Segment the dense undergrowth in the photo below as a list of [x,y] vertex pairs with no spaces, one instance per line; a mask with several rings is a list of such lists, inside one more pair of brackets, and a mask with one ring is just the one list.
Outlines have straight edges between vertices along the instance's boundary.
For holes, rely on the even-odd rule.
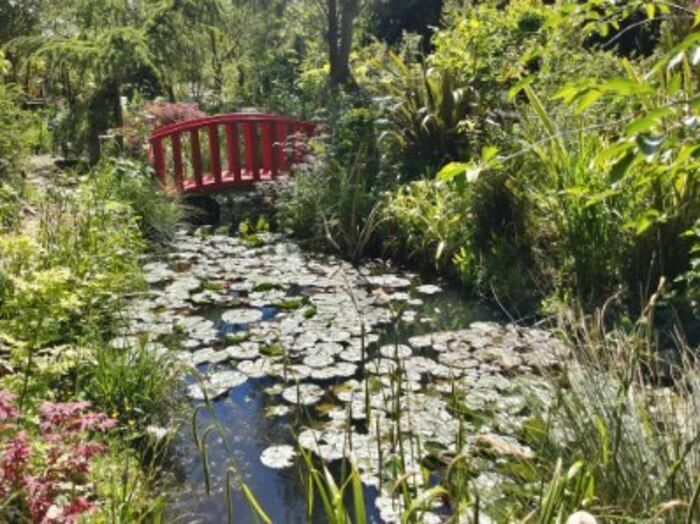
[[[75,184],[48,185],[60,176],[54,170],[45,188],[23,182],[18,178],[9,178],[4,187],[0,241],[0,328],[2,411],[0,474],[3,492],[0,519],[9,522],[71,522],[89,514],[91,520],[110,522],[153,521],[161,516],[163,498],[153,493],[155,472],[144,466],[144,458],[153,454],[147,436],[147,426],[167,423],[167,413],[174,409],[179,372],[175,364],[140,347],[108,344],[119,333],[125,297],[142,289],[140,265],[149,241],[164,240],[175,225],[179,209],[154,188],[146,172],[132,164],[107,161],[86,175],[72,174]],[[24,112],[16,111],[20,126]]]
[[[694,522],[700,513],[700,480],[697,341],[700,337],[700,37],[696,4],[653,1],[615,2],[432,2],[442,14],[439,28],[387,38],[376,29],[397,23],[390,2],[358,12],[345,86],[333,81],[326,51],[325,2],[145,2],[137,4],[84,0],[49,3],[0,3],[11,23],[0,29],[0,437],[1,520],[56,521],[87,512],[96,521],[158,520],[164,500],[153,493],[154,473],[142,460],[148,453],[147,427],[164,422],[178,382],[176,365],[140,346],[108,344],[119,332],[124,298],[141,291],[140,272],[144,253],[167,240],[177,226],[182,209],[157,189],[145,161],[144,137],[153,126],[202,115],[201,111],[218,112],[250,106],[317,118],[325,131],[310,145],[312,152],[280,196],[277,220],[297,236],[355,261],[378,254],[444,276],[498,303],[511,317],[546,319],[574,349],[574,357],[561,376],[542,378],[562,386],[558,399],[522,428],[521,440],[536,453],[533,459],[503,465],[510,481],[502,507],[483,508],[472,486],[472,452],[438,458],[449,466],[441,484],[423,492],[399,481],[408,521],[416,521],[434,498],[446,499],[458,517],[475,520],[481,510],[504,521],[559,522],[583,508],[604,520]],[[329,522],[348,522],[343,491],[358,486],[354,473],[338,486],[309,459],[312,485],[323,497]],[[50,151],[63,155],[77,169],[44,185],[25,178],[28,154]],[[22,107],[39,95],[46,106],[29,112]]]

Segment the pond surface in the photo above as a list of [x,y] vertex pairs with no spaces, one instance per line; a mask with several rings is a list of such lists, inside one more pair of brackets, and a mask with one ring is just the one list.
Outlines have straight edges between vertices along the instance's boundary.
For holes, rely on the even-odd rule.
[[[132,305],[130,335],[147,333],[155,350],[167,351],[194,367],[184,386],[193,406],[205,406],[197,411],[196,436],[189,420],[178,430],[175,443],[178,483],[172,494],[169,517],[184,522],[226,522],[231,511],[234,522],[254,522],[249,503],[239,488],[226,497],[227,470],[233,487],[241,479],[273,522],[308,522],[303,469],[297,443],[337,473],[341,457],[352,457],[362,475],[371,522],[395,522],[401,510],[400,502],[389,497],[388,488],[402,472],[416,471],[429,449],[455,450],[486,436],[507,454],[528,454],[511,436],[519,422],[529,415],[528,399],[534,395],[546,402],[550,394],[533,371],[535,366],[555,366],[563,349],[544,331],[508,325],[486,304],[465,299],[461,293],[421,281],[416,275],[389,269],[378,263],[357,268],[332,257],[305,253],[293,242],[279,235],[263,234],[247,240],[223,235],[194,235],[182,232],[172,244],[168,257],[145,266],[151,294]],[[489,415],[473,419],[464,443],[461,426],[449,406],[457,390],[468,409]],[[478,479],[487,491],[498,481],[487,469]],[[444,520],[447,509],[437,507],[423,519],[431,522]],[[206,439],[207,475],[196,439]],[[399,473],[396,464],[400,455],[404,463]],[[313,521],[324,522],[317,510]]]

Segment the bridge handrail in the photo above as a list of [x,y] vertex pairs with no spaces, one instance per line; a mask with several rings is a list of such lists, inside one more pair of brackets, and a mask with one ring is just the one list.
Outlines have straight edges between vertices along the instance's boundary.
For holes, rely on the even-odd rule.
[[205,117],[188,120],[160,127],[150,134],[149,140],[164,138],[178,132],[187,131],[194,128],[205,127],[211,124],[218,124],[234,122],[273,122],[295,124],[300,124],[304,126],[316,126],[315,122],[279,115],[273,115],[262,113],[239,112]]

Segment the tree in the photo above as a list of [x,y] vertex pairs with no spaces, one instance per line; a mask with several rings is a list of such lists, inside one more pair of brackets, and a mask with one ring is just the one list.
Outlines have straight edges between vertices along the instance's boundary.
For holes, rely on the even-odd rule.
[[86,118],[85,141],[90,162],[97,162],[100,152],[100,136],[110,128],[122,126],[121,97],[125,83],[134,79],[134,71],[150,70],[170,100],[175,100],[174,86],[179,81],[199,76],[202,54],[208,49],[206,42],[208,27],[216,21],[218,10],[218,0],[149,0],[141,2],[124,2],[120,0],[58,0],[47,5],[42,14],[43,32],[38,36],[16,38],[8,45],[15,54],[29,60],[45,61],[50,67],[46,74],[55,78],[73,113],[83,112]]

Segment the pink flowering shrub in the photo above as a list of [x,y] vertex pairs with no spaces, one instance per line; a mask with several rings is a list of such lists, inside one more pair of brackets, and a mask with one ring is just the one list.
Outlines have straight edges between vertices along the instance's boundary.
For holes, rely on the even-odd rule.
[[91,461],[95,456],[105,453],[107,446],[91,439],[91,432],[106,432],[117,423],[103,413],[89,412],[90,402],[53,403],[47,402],[39,407],[38,435],[32,437],[28,431],[20,426],[20,410],[15,406],[16,395],[0,389],[0,498],[4,501],[0,515],[0,519],[27,520],[44,524],[53,524],[74,522],[93,509],[95,496],[87,480]]

